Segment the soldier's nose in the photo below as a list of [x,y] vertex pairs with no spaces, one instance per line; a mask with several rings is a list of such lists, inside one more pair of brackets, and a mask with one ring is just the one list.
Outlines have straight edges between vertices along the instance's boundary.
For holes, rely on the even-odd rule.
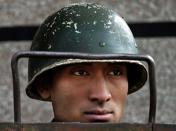
[[112,95],[111,97],[111,93],[107,84],[106,80],[102,77],[102,78],[97,79],[93,82],[95,83],[92,83],[93,87],[91,87],[91,89],[89,97],[91,101],[96,102],[102,103],[107,102],[111,99]]

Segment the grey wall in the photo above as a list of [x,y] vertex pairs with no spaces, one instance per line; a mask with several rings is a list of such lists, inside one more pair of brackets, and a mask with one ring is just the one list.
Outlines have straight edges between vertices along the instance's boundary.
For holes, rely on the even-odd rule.
[[[160,0],[138,0],[134,1],[124,0],[110,0],[106,1],[96,0],[50,0],[51,1],[45,0],[0,0],[0,26],[26,25],[39,24],[51,13],[70,3],[79,2],[96,2],[105,4],[111,8],[113,8],[127,21],[139,22],[144,21],[152,22],[155,21],[176,21],[176,9],[175,11],[176,4],[176,0],[166,0],[168,1]],[[158,92],[157,119],[156,117],[158,123],[176,123],[176,109],[175,105],[176,101],[176,77],[176,69],[175,71],[176,63],[176,38],[164,38],[136,39],[137,42],[142,54],[147,54],[152,55],[156,62],[156,72],[157,88]],[[17,42],[1,42],[0,45],[0,112],[0,122],[10,121],[11,123],[13,120],[13,103],[11,70],[10,69],[10,60],[13,54],[14,53],[21,50],[28,50],[30,46],[31,41]],[[34,100],[29,99],[25,94],[24,88],[27,83],[27,60],[20,60],[20,68],[22,100],[22,118],[23,122],[49,122],[52,118],[52,108],[50,103],[42,102]],[[129,96],[127,106],[126,112],[123,121],[128,122],[147,122],[148,118],[148,106],[149,102],[148,85],[146,84],[144,88],[137,92]]]

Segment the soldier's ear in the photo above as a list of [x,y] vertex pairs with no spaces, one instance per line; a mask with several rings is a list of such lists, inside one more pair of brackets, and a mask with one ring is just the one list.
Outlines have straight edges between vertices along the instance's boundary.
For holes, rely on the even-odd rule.
[[38,85],[37,91],[42,99],[46,100],[50,100],[51,99],[51,95],[49,87],[39,86]]

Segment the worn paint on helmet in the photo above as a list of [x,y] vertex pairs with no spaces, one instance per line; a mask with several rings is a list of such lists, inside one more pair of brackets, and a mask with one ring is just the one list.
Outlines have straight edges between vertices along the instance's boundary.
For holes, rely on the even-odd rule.
[[[138,50],[133,36],[131,31],[125,21],[114,11],[103,6],[96,4],[89,4],[83,3],[85,4],[78,4],[72,5],[65,7],[48,17],[43,23],[38,30],[34,38],[31,48],[31,50],[44,51],[68,52],[77,53],[102,54],[104,55],[107,54],[117,54],[121,53],[126,54],[137,54]],[[29,61],[29,80],[30,84],[29,91],[36,87],[32,87],[32,83],[38,75],[50,69],[51,65],[53,65],[52,68],[58,66],[54,63],[59,63],[60,59],[39,59],[35,60],[31,59]],[[137,90],[141,87],[135,85],[143,85],[145,78],[143,81],[135,82],[138,84],[133,85],[133,89]],[[35,93],[28,93],[29,96],[38,99]],[[144,67],[143,74],[147,75]]]

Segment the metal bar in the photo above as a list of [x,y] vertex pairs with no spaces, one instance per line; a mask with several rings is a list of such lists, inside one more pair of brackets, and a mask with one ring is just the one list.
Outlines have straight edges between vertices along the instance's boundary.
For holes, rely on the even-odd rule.
[[[23,131],[60,131],[152,131],[151,124],[140,124],[118,123],[119,124],[115,123],[77,123],[67,122],[68,123],[61,122],[63,123],[56,122],[58,123],[0,123],[0,130],[3,131],[10,131],[8,130],[12,131],[16,130]],[[172,129],[174,129],[173,127]],[[162,131],[161,129],[160,131]]]
[[12,77],[13,79],[13,94],[14,110],[14,121],[17,122],[21,122],[21,103],[20,99],[21,101],[20,90],[20,84],[18,70],[18,55],[14,55],[11,60]]
[[20,95],[20,88],[19,81],[18,68],[17,70],[18,64],[18,59],[23,58],[67,58],[90,59],[113,59],[132,60],[144,61],[148,64],[149,68],[149,76],[150,94],[150,99],[149,114],[149,118],[148,122],[153,124],[154,122],[155,124],[156,106],[156,100],[157,98],[156,93],[155,74],[155,66],[153,58],[147,55],[135,55],[117,54],[90,54],[82,53],[64,52],[54,52],[36,51],[26,51],[22,52],[17,52],[17,53],[13,55],[12,60],[11,66],[12,66],[13,81],[14,97],[14,121],[17,122],[21,122],[21,114]]
[[[16,130],[23,131],[45,131],[63,131],[61,130],[68,131],[73,131],[71,130],[80,131],[102,131],[152,131],[152,125],[150,124],[129,123],[90,123],[68,123],[70,122],[65,123],[61,122],[63,123],[56,122],[58,123],[0,123],[0,130],[3,131],[18,131]],[[159,124],[157,123],[154,125],[155,129],[153,130],[158,131],[176,131],[176,124]]]
[[[162,21],[157,21],[155,22],[130,22],[128,23],[135,37],[141,38],[144,37],[176,37],[176,21],[170,21],[166,22]],[[20,25],[22,26],[13,26],[9,27],[3,26],[5,27],[0,27],[0,42],[3,41],[17,41],[32,40],[34,35],[37,30],[39,26],[40,25],[33,25],[29,26],[25,25]]]
[[156,87],[155,72],[155,64],[153,59],[151,58],[149,58],[150,56],[149,57],[148,61],[149,67],[148,65],[149,71],[149,78],[150,94],[150,108],[154,108],[154,110],[149,110],[149,122],[153,123],[155,122],[156,110],[157,96],[156,94],[157,90],[156,92]]

